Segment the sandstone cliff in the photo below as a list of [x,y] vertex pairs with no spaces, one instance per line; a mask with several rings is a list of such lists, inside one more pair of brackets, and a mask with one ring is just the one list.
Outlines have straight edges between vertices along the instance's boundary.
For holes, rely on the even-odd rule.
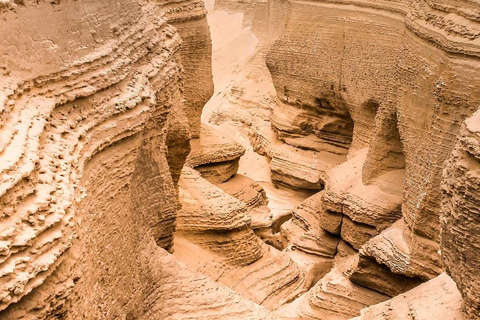
[[[194,135],[198,131],[201,108],[211,93],[210,58],[210,41],[202,2],[164,3],[149,1],[79,1],[5,1],[0,4],[2,19],[0,23],[1,73],[1,167],[0,208],[1,213],[0,318],[7,319],[64,318],[69,319],[160,319],[184,317],[241,318],[268,318],[265,311],[227,288],[190,271],[164,250],[172,247],[178,206],[175,186],[189,150],[190,121]],[[166,22],[170,18],[180,32]]]
[[373,1],[359,0],[311,1],[284,0],[252,1],[218,0],[213,3],[196,0],[34,1],[2,0],[0,8],[0,319],[407,319],[480,319],[478,246],[480,230],[480,5],[474,1]]
[[[291,147],[299,149],[297,158],[292,151],[287,154],[298,167],[293,169],[286,161],[278,168],[272,164],[272,178],[295,187],[309,187],[315,174],[305,175],[304,171],[311,172],[310,163],[326,161],[332,156],[346,154],[346,161],[325,171],[324,177],[316,183],[326,186],[320,206],[316,208],[320,228],[346,242],[359,252],[358,264],[347,275],[351,282],[394,296],[440,274],[444,268],[440,255],[440,216],[442,171],[459,134],[470,137],[467,129],[460,133],[461,123],[476,111],[480,104],[479,18],[477,5],[423,1],[383,1],[379,2],[357,1],[344,2],[292,1],[284,32],[268,53],[267,62],[277,93],[277,103],[272,113],[271,122],[278,138]],[[475,222],[459,221],[453,212],[471,212],[479,200],[474,195],[475,175],[468,174],[474,167],[450,160],[446,177],[443,238],[446,262],[464,257],[464,269],[450,269],[451,275],[468,274],[467,268],[475,268],[475,263],[462,254],[462,245],[453,245],[452,237],[460,227],[463,234],[475,233]],[[475,280],[463,278],[469,284],[458,283],[471,316],[478,316],[478,301],[472,296]],[[456,150],[475,150],[469,138],[469,147],[458,146]],[[308,304],[312,306],[317,293],[312,290]],[[452,159],[466,158],[455,151]],[[296,179],[278,178],[278,174]],[[460,203],[458,194],[466,195]],[[299,307],[300,314],[308,314]]]

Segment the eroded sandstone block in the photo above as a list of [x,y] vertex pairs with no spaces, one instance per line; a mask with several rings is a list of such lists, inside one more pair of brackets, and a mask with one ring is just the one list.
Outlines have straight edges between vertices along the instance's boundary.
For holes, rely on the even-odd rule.
[[186,165],[199,171],[202,177],[215,184],[225,182],[237,173],[240,158],[245,152],[245,148],[238,143],[232,140],[208,125],[203,125],[200,138],[191,140],[191,151],[186,161]]
[[290,186],[296,188],[317,190],[321,190],[325,184],[327,171],[344,161],[345,156],[330,153],[299,149],[286,144],[282,144],[274,149],[271,162],[271,175],[272,181]]
[[231,196],[201,177],[199,173],[192,169],[185,167],[179,183],[179,195],[182,208],[178,213],[177,233],[175,243],[175,256],[193,268],[228,286],[247,298],[270,309],[275,308],[293,298],[304,289],[305,278],[302,272],[291,258],[286,254],[266,245],[255,234],[251,228],[247,206],[241,201]]

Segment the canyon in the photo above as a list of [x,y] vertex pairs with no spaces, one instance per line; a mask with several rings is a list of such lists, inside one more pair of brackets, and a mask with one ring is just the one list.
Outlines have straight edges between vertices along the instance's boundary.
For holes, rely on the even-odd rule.
[[0,319],[375,319],[480,319],[480,3],[476,0],[177,0],[0,0]]

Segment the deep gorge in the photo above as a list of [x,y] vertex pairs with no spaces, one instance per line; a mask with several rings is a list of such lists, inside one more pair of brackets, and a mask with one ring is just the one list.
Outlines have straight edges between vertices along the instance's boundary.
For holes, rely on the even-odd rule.
[[63,1],[3,0],[0,9],[0,319],[476,319],[480,319],[479,272],[480,210],[480,3],[445,0],[386,1],[208,0],[163,1],[155,0]]

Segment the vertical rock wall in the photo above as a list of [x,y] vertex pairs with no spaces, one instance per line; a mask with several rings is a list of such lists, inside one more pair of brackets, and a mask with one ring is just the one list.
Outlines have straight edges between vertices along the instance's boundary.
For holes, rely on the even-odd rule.
[[[320,206],[316,208],[321,231],[316,233],[318,245],[334,236],[359,250],[360,259],[353,271],[344,273],[353,282],[390,295],[437,276],[445,269],[440,256],[440,216],[442,171],[460,133],[461,123],[475,112],[480,104],[480,24],[478,5],[454,2],[406,1],[353,1],[345,2],[291,1],[289,17],[283,34],[268,53],[267,62],[277,93],[278,101],[271,118],[277,136],[298,154],[296,163],[317,163],[327,160],[330,154],[348,153],[346,159],[330,168],[325,165],[324,190]],[[475,175],[467,174],[476,167],[457,163],[456,158],[473,158],[465,156],[466,144],[475,144],[472,139],[462,138],[448,165],[445,193],[450,200],[444,203],[444,237],[447,265],[467,253],[460,244],[453,245],[454,234],[474,234],[475,223],[457,216],[457,212],[470,212],[478,200],[475,196]],[[462,271],[450,267],[452,276],[457,282],[470,311],[479,307],[473,294],[476,283],[469,267],[476,264],[465,260]],[[290,169],[283,163],[283,170],[272,166],[272,176],[293,174],[309,183],[301,174],[303,168]],[[475,135],[471,129],[464,129],[463,137]],[[316,293],[312,290],[308,303],[311,307]],[[459,203],[459,194],[471,195]],[[329,126],[337,126],[329,137]],[[459,279],[463,272],[472,276]],[[303,186],[296,181],[294,187]]]
[[[0,5],[0,74],[0,247],[0,319],[160,319],[186,317],[238,318],[268,317],[265,311],[232,291],[190,271],[163,249],[171,250],[178,206],[175,186],[189,149],[189,120],[199,122],[199,106],[209,97],[211,86],[208,28],[205,23],[203,5],[198,2],[181,5],[160,4],[153,1],[3,1]],[[187,39],[183,48],[178,30],[167,23],[167,17],[177,23]],[[188,118],[184,109],[184,81],[187,111],[194,117]],[[184,77],[182,61],[186,64]],[[191,79],[204,77],[196,82]]]
[[[313,146],[297,143],[299,136],[303,139],[310,138],[312,133],[304,129],[333,120],[341,128],[347,128],[345,120],[351,117],[353,129],[352,143],[348,152],[351,158],[358,149],[369,147],[365,161],[355,164],[363,166],[362,181],[355,182],[361,185],[377,185],[385,190],[385,184],[399,183],[394,170],[404,170],[402,209],[402,241],[409,249],[401,273],[431,278],[442,270],[439,254],[439,207],[441,198],[440,183],[443,164],[452,149],[462,121],[474,112],[480,103],[479,78],[479,50],[478,19],[461,11],[455,12],[421,1],[413,3],[401,2],[381,2],[376,5],[356,0],[349,6],[343,3],[303,2],[293,1],[285,32],[273,47],[267,58],[279,101],[276,108],[278,112],[292,114],[278,123],[273,111],[272,125],[277,128],[277,136],[290,145],[305,149]],[[328,180],[325,196],[351,219],[360,223],[364,219],[353,211],[345,211],[339,201],[331,201],[334,195],[329,190],[341,188],[333,185],[337,179],[331,176]],[[314,132],[315,139],[320,139],[328,145],[324,150],[331,153],[337,153],[342,130],[335,128],[336,136],[327,141],[321,130]],[[370,253],[380,262],[390,264],[396,260],[390,253]],[[286,131],[297,133],[285,138]],[[390,256],[382,261],[381,255]],[[346,151],[350,144],[343,144]]]
[[211,53],[212,49],[209,29],[206,17],[206,11],[203,1],[197,0],[189,0],[185,1],[159,1],[163,6],[169,23],[175,26],[182,39],[182,46],[180,50],[184,72],[184,88],[185,110],[188,120],[191,133],[193,138],[198,138],[200,134],[200,120],[203,108],[212,95],[214,90],[213,86]]
[[479,277],[478,272],[480,267],[478,257],[479,251],[480,233],[480,113],[478,110],[474,115],[466,120],[463,125],[455,148],[447,162],[443,183],[444,197],[442,203],[442,210],[441,223],[442,231],[441,235],[442,255],[447,271],[455,281],[463,297],[466,312],[470,319],[480,319]]

